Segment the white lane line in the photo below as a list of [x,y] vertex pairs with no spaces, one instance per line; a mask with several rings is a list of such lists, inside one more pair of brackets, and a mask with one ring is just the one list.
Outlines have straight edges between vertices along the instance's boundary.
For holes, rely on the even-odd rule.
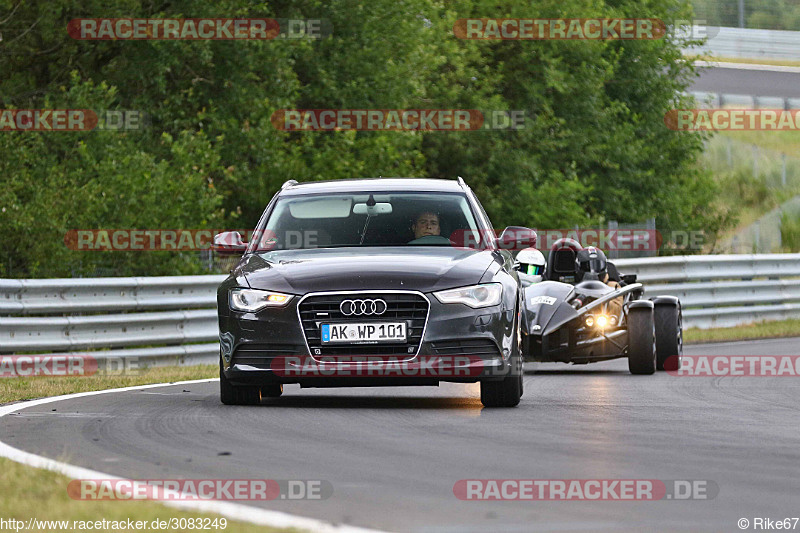
[[[378,530],[369,529],[346,525],[339,525],[311,518],[225,501],[194,501],[189,499],[178,501],[159,501],[158,503],[183,510],[199,512],[215,513],[234,520],[279,528],[295,528],[324,533],[385,533]],[[20,450],[0,441],[0,456],[30,466],[54,471],[74,479],[109,479],[120,480],[124,478],[58,461]],[[118,392],[133,391],[175,385],[187,385],[219,381],[217,378],[145,385],[70,394],[28,401],[0,406],[0,418],[36,406],[71,399]]]
[[741,70],[760,71],[782,72],[787,73],[800,73],[800,67],[792,66],[769,65],[763,64],[735,63],[695,60],[694,65],[700,67],[721,68]]
[[[72,418],[113,418],[113,415],[102,413],[94,413],[66,412],[62,413],[58,412],[36,413],[17,413],[16,411],[13,415],[22,418],[55,417]],[[25,405],[23,404],[15,404],[18,405]]]
[[178,396],[186,394],[186,393],[179,392],[181,393],[169,393],[149,392],[142,392],[142,394],[147,395],[171,396]]

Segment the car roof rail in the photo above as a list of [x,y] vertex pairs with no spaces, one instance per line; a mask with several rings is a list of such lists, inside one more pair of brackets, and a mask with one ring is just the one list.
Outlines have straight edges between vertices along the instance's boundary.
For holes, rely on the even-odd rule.
[[467,186],[465,182],[461,176],[457,176],[457,180],[460,186],[464,187],[462,188],[467,188]]
[[298,182],[296,180],[292,179],[287,181],[281,186],[281,190],[298,184]]

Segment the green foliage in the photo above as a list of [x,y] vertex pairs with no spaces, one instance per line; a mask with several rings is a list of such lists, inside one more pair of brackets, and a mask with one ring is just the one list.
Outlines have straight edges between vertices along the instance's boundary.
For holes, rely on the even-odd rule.
[[[45,6],[0,0],[0,73],[0,108],[73,108],[142,110],[151,116],[150,128],[140,132],[0,133],[0,235],[4,235],[0,263],[13,276],[169,274],[200,271],[196,254],[73,252],[62,244],[66,230],[88,228],[253,228],[266,203],[284,181],[379,176],[464,177],[484,203],[494,224],[558,228],[616,220],[636,223],[655,215],[659,227],[686,229],[715,227],[721,220],[710,205],[717,191],[712,180],[696,163],[703,146],[701,135],[670,131],[662,123],[666,110],[689,105],[679,96],[694,75],[693,66],[682,57],[681,44],[668,41],[467,41],[453,37],[453,22],[466,17],[531,17],[530,6],[509,0],[371,0],[289,0],[254,3],[232,0],[210,3],[182,0],[157,3],[141,0],[56,0]],[[75,17],[268,17],[329,19],[334,36],[322,40],[224,41],[78,41],[67,36],[66,23]],[[522,131],[427,132],[285,132],[276,130],[269,119],[277,109],[520,109],[527,114]],[[690,18],[688,0],[539,0],[536,17],[615,17]]]
[[787,213],[783,213],[781,217],[781,242],[785,251],[791,253],[796,253],[800,252],[800,216]]
[[[750,28],[785,30],[800,31],[800,7],[795,0],[745,0],[745,27]],[[708,25],[739,27],[739,0],[692,0],[695,12],[698,18],[705,19]]]
[[[737,227],[742,231],[755,221],[762,218],[775,208],[800,194],[800,159],[793,157],[794,150],[793,137],[775,138],[771,134],[776,132],[751,132],[743,137],[737,134],[719,134],[708,140],[701,161],[702,165],[711,171],[719,190],[714,203],[722,213],[726,213],[727,224],[721,230],[732,230]],[[762,219],[762,224],[773,224],[776,232],[778,228],[776,218],[774,223]],[[723,242],[734,235],[720,235]]]

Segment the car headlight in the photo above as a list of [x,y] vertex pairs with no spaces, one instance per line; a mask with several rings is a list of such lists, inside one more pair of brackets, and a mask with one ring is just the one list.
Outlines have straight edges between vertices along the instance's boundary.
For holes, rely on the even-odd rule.
[[292,296],[274,292],[259,290],[237,288],[230,291],[229,303],[231,308],[238,311],[249,312],[255,312],[266,307],[283,307],[291,300]]
[[490,283],[447,290],[433,293],[440,302],[445,304],[456,303],[461,303],[473,308],[480,308],[494,306],[500,304],[502,297],[502,285],[499,283]]

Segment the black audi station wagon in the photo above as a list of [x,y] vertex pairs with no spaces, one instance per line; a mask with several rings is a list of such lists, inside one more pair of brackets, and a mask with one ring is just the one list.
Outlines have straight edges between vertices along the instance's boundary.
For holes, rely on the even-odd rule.
[[488,407],[514,407],[522,395],[522,364],[520,350],[520,310],[522,305],[518,275],[509,248],[519,249],[520,243],[503,247],[479,201],[463,180],[383,178],[301,183],[287,181],[267,206],[249,243],[243,243],[238,233],[228,232],[215,236],[215,250],[244,255],[218,290],[221,401],[226,404],[258,404],[263,397],[279,397],[288,383],[304,387],[327,387],[436,385],[440,382],[480,382],[482,404]]

